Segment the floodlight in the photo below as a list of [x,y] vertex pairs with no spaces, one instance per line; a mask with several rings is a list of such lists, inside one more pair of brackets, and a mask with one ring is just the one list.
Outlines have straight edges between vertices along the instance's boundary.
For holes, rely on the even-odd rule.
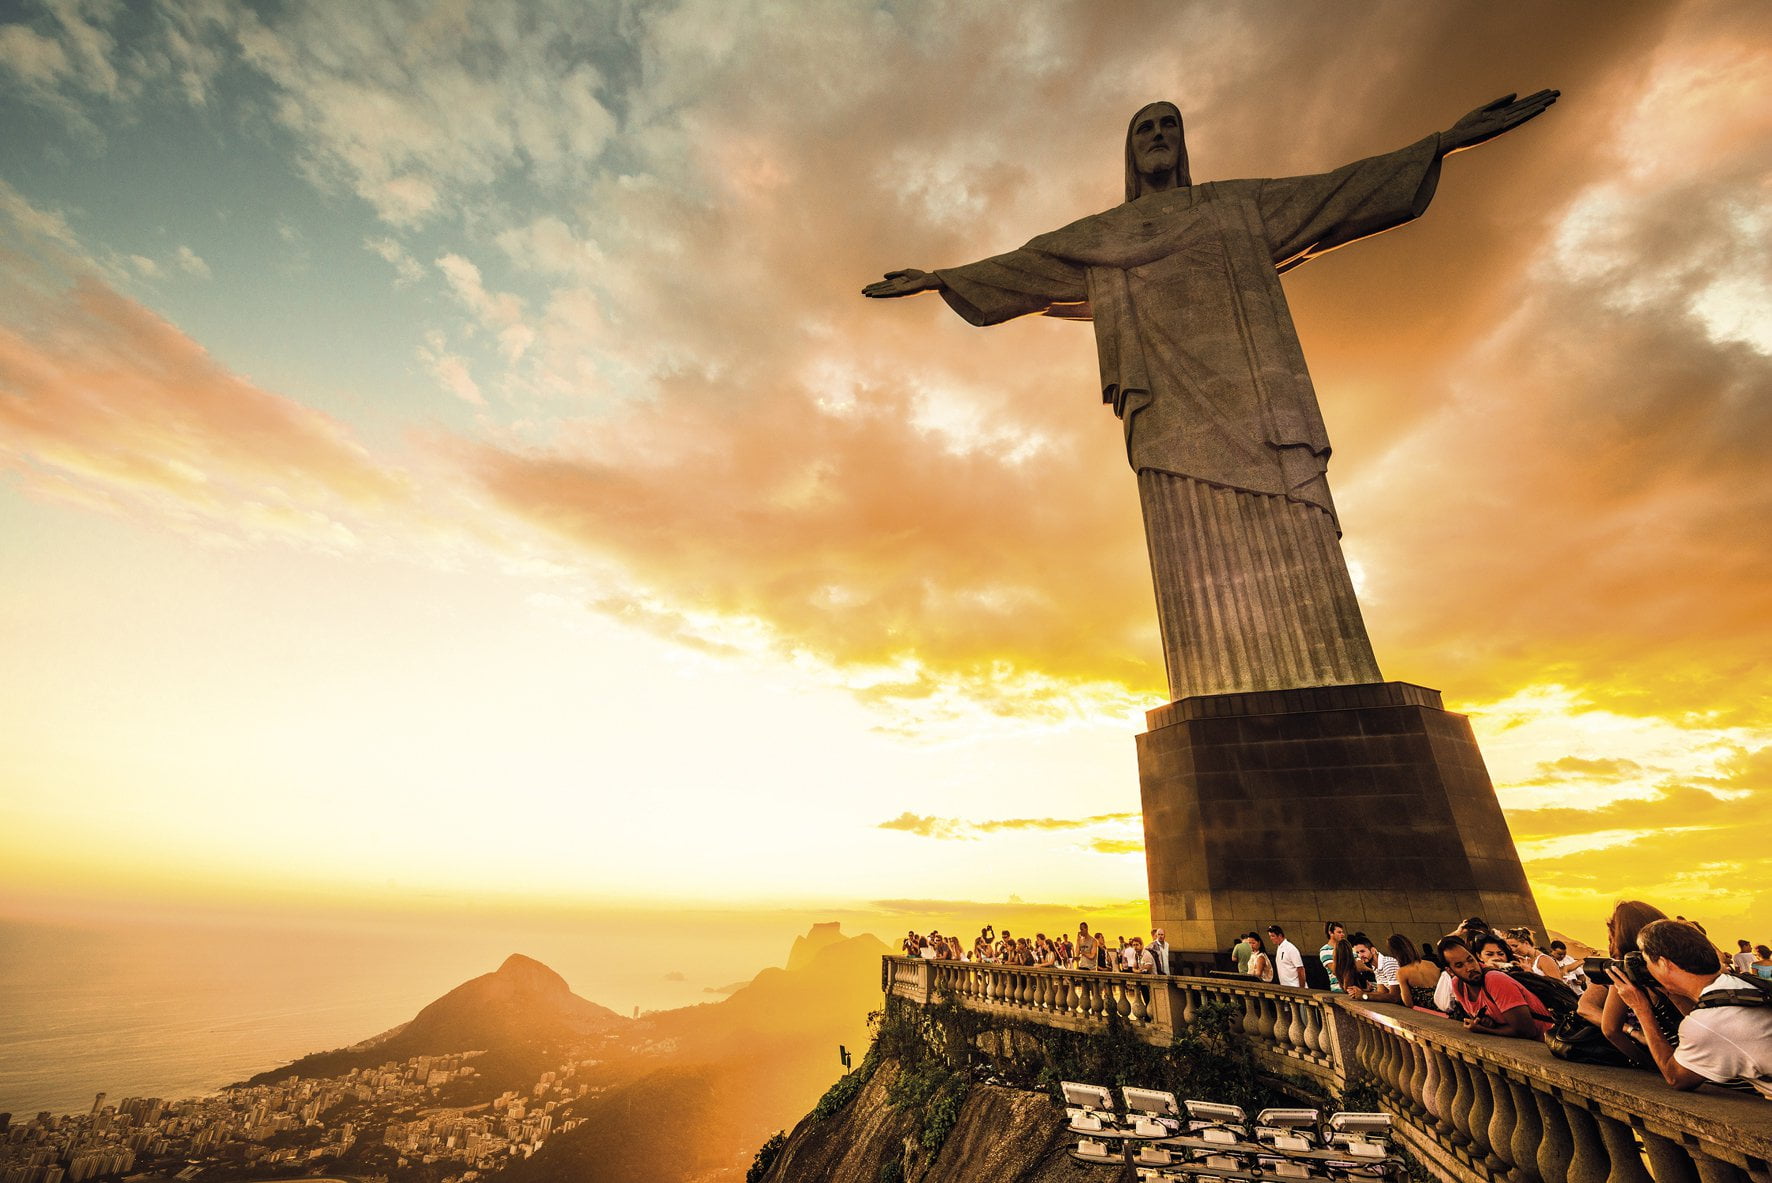
[[1179,1117],[1182,1112],[1174,1094],[1155,1090],[1127,1087],[1123,1087],[1121,1091],[1125,1106],[1128,1111],[1152,1115]]
[[1190,1099],[1185,1103],[1188,1116],[1193,1120],[1224,1124],[1244,1124],[1247,1120],[1244,1110],[1237,1106]]
[[1389,1114],[1380,1112],[1352,1112],[1344,1111],[1333,1114],[1328,1121],[1329,1128],[1339,1133],[1386,1134],[1392,1129],[1392,1119]]
[[1068,1081],[1061,1081],[1061,1090],[1067,1104],[1111,1112],[1115,1109],[1111,1090],[1107,1087]]
[[1256,1118],[1257,1125],[1289,1129],[1303,1126],[1315,1126],[1320,1118],[1320,1111],[1315,1109],[1295,1108],[1269,1108],[1261,1111]]

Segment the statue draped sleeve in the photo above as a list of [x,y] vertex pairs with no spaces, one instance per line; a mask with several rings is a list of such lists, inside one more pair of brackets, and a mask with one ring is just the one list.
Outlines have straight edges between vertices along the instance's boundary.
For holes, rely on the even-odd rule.
[[988,326],[1033,313],[1086,317],[1086,269],[1079,264],[1030,246],[972,264],[934,272],[944,283],[941,295],[952,310],[973,326]]
[[1328,173],[1255,182],[1255,199],[1269,253],[1281,273],[1334,249],[1406,223],[1422,215],[1434,195],[1440,171],[1439,138],[1437,134],[1394,152],[1361,160]]

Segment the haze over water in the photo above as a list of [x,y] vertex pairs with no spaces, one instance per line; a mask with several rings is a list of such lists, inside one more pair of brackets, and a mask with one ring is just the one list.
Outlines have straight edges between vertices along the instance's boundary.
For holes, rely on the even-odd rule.
[[695,1005],[725,997],[716,991],[785,961],[794,937],[811,923],[780,915],[670,920],[630,915],[527,923],[501,918],[429,916],[410,921],[219,917],[193,923],[187,920],[25,922],[0,919],[0,1112],[85,1111],[102,1089],[113,1101],[132,1094],[171,1098],[203,1094],[305,1054],[355,1043],[410,1019],[421,1007],[470,978],[493,971],[512,952],[533,956],[561,973],[577,994],[623,1013]]
[[736,910],[438,909],[402,914],[386,911],[157,911],[97,918],[62,913],[53,919],[0,916],[0,1112],[85,1111],[101,1089],[114,1101],[130,1095],[175,1098],[204,1094],[307,1054],[354,1044],[411,1019],[422,1007],[469,979],[494,971],[513,952],[533,957],[561,974],[576,994],[624,1015],[716,1002],[769,966],[785,966],[794,941],[814,923],[837,921],[849,937],[870,932],[892,945],[909,928],[971,934],[985,923],[1020,932],[1055,931],[1085,918],[1101,931],[1132,934],[1148,921],[1142,900],[1109,906],[1010,903],[991,905],[909,900],[845,907]]

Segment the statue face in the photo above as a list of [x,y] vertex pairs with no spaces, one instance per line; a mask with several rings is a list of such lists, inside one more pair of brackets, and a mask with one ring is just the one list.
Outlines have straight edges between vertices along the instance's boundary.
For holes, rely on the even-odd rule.
[[1144,176],[1159,175],[1175,168],[1180,152],[1182,130],[1179,116],[1175,109],[1166,103],[1157,103],[1142,109],[1134,119],[1132,130],[1132,147],[1134,168]]

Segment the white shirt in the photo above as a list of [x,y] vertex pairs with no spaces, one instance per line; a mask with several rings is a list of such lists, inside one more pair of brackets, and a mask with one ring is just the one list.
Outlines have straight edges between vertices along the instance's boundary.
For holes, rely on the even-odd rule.
[[1155,958],[1158,974],[1169,975],[1168,960],[1169,949],[1165,941],[1153,941],[1146,949]]
[[1382,952],[1376,952],[1376,960],[1375,979],[1378,984],[1387,985],[1395,985],[1398,981],[1399,964],[1396,959]]
[[[1772,1100],[1772,1008],[1726,1006],[1694,1011],[1683,1019],[1679,1031],[1679,1044],[1674,1053],[1675,1062],[1713,1082],[1748,1080],[1761,1095]],[[1752,985],[1730,974],[1723,974],[1704,989],[1699,998],[1716,990],[1753,989]]]
[[1453,977],[1448,971],[1442,970],[1439,980],[1436,984],[1434,998],[1434,1007],[1443,1012],[1449,1012],[1451,1005],[1454,1000],[1453,983]]
[[1305,986],[1305,975],[1302,957],[1297,947],[1288,939],[1283,939],[1276,949],[1274,955],[1277,982],[1282,985]]
[[1249,973],[1252,978],[1271,983],[1274,979],[1274,969],[1272,961],[1264,951],[1256,950],[1252,955],[1249,965]]
[[1750,950],[1742,950],[1735,953],[1732,958],[1732,963],[1735,973],[1744,975],[1752,972],[1752,966],[1756,955]]

